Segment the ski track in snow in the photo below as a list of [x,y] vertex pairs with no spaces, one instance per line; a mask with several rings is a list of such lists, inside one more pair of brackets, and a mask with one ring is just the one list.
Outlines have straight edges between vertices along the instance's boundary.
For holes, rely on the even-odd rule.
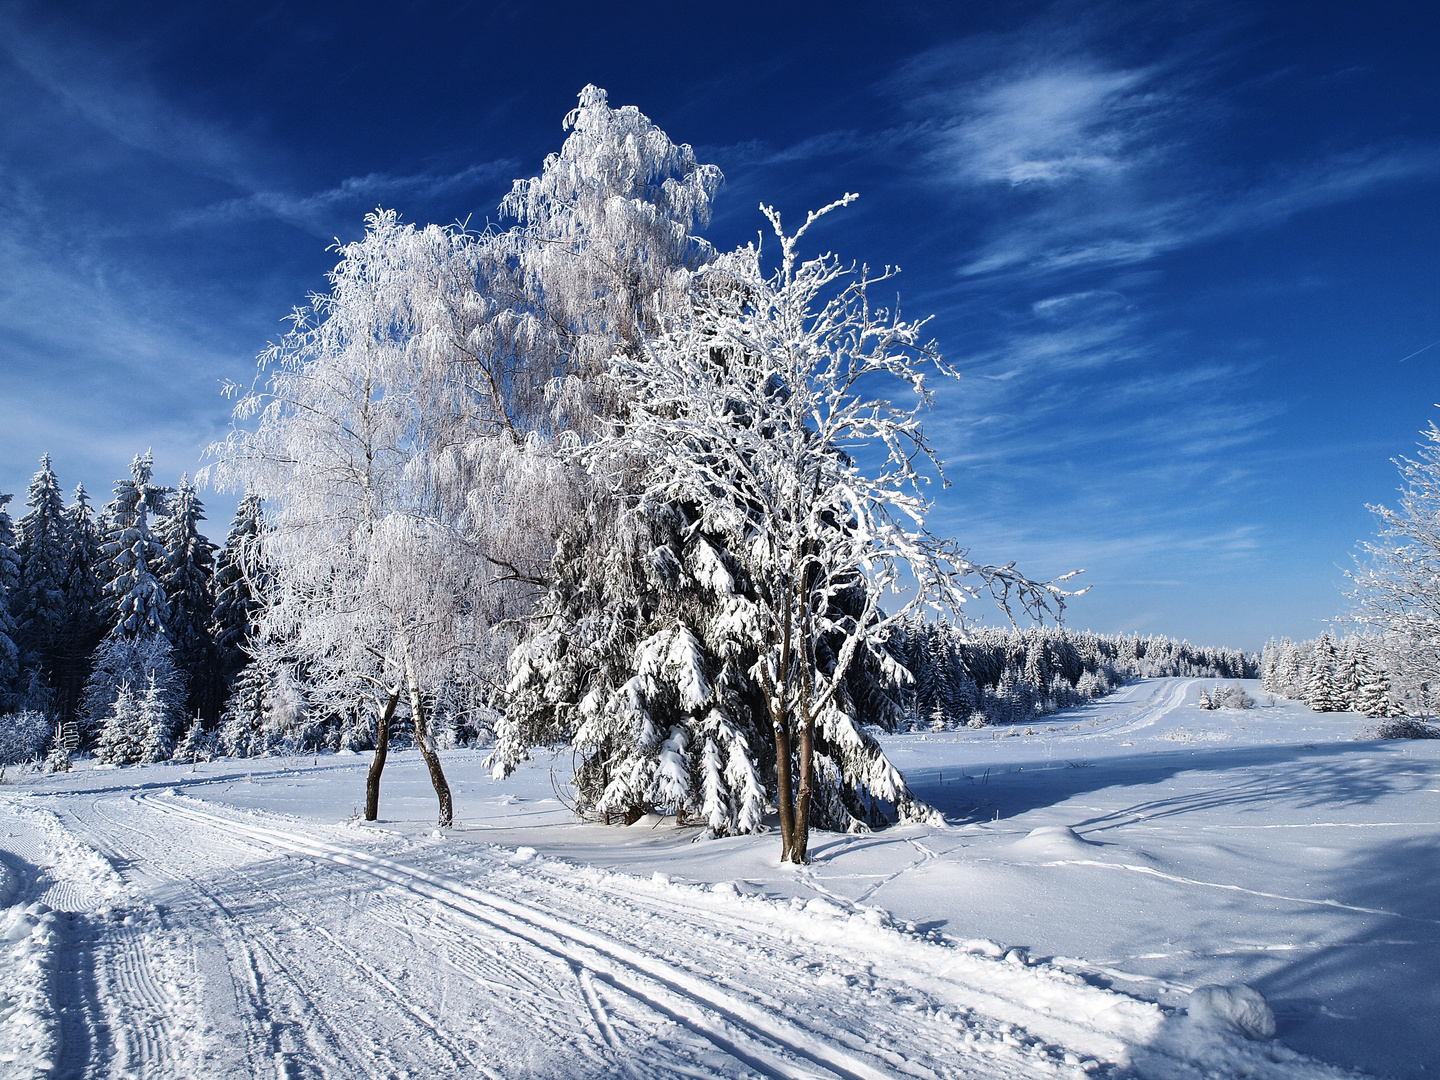
[[[1254,1042],[1065,969],[1187,993],[1193,986],[1119,968],[1122,960],[1038,961],[987,941],[949,942],[902,929],[866,900],[905,874],[930,872],[942,855],[926,833],[903,839],[914,860],[845,898],[810,867],[795,872],[815,897],[806,902],[743,894],[731,881],[705,887],[611,871],[486,843],[458,843],[233,807],[157,785],[121,785],[92,790],[0,797],[0,917],[29,931],[0,962],[0,1077],[548,1077],[961,1078],[1107,1077],[1182,1080],[1229,1076],[1284,1080],[1353,1076],[1271,1042]],[[1128,689],[1111,714],[1070,726],[1070,736],[1116,738],[1149,726],[1181,706],[1196,680],[1169,680]],[[1094,867],[1286,902],[1401,918],[1390,911],[1191,878],[1120,860],[1065,857],[1036,865]],[[1249,950],[1317,947],[1301,943],[1236,945]]]

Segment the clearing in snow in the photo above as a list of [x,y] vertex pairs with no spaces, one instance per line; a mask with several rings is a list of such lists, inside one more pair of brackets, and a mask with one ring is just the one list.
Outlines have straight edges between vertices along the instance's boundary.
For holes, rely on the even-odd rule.
[[1353,742],[1363,719],[1283,702],[1240,712],[1198,709],[1202,679],[1138,680],[1105,700],[1024,726],[884,737],[886,749],[913,787],[952,824],[815,837],[812,866],[779,866],[775,835],[706,840],[703,830],[651,818],[624,829],[575,823],[559,798],[570,756],[543,757],[501,783],[488,778],[481,751],[447,751],[458,825],[437,833],[428,781],[414,751],[392,757],[377,824],[357,820],[368,758],[349,754],[78,771],[63,776],[11,775],[0,797],[0,1076],[667,1077],[1326,1077],[1365,1073],[1420,1077],[1434,1057],[1440,1001],[1436,826],[1440,821],[1440,744]]

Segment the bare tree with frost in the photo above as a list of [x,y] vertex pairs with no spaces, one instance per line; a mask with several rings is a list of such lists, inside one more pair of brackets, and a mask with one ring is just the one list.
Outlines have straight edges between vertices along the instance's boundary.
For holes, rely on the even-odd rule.
[[1395,459],[1404,483],[1396,510],[1377,504],[1368,507],[1380,523],[1376,541],[1362,543],[1356,571],[1349,575],[1354,586],[1351,597],[1355,604],[1348,621],[1374,633],[1381,664],[1392,682],[1392,689],[1413,711],[1429,715],[1440,692],[1440,428],[1430,424],[1416,457]]
[[516,181],[499,209],[518,224],[495,237],[495,252],[513,272],[508,282],[494,278],[495,292],[535,318],[527,345],[535,364],[556,380],[549,388],[556,417],[566,428],[582,429],[615,404],[604,399],[604,372],[613,353],[637,356],[642,337],[657,328],[664,313],[680,310],[688,303],[690,274],[714,256],[714,250],[693,231],[709,223],[714,195],[724,179],[718,167],[698,162],[690,145],[677,143],[634,106],[610,107],[604,90],[587,84],[563,125],[570,133],[558,153],[548,156],[538,177]]
[[[876,665],[895,682],[905,676],[885,647],[890,628],[924,606],[955,612],[984,588],[1008,610],[1016,602],[1032,615],[1059,614],[1067,593],[1057,585],[1032,582],[1008,567],[976,565],[962,550],[925,530],[924,476],[915,463],[934,461],[917,416],[930,401],[924,369],[951,373],[922,335],[924,325],[873,306],[870,290],[891,274],[872,275],[827,255],[800,263],[796,244],[817,218],[855,198],[849,196],[811,216],[795,234],[785,234],[777,212],[764,208],[780,244],[780,266],[768,274],[754,244],[699,270],[686,311],[663,319],[635,356],[622,352],[610,359],[610,375],[625,418],[571,452],[609,485],[621,505],[688,507],[687,534],[706,541],[681,559],[657,547],[651,559],[676,563],[669,573],[698,580],[714,595],[702,628],[688,625],[683,612],[637,645],[628,682],[579,703],[580,736],[604,723],[629,727],[650,749],[659,788],[679,782],[686,754],[701,742],[723,760],[723,749],[705,730],[655,730],[651,708],[677,695],[694,715],[709,716],[716,686],[704,663],[701,636],[727,638],[755,657],[744,677],[754,682],[773,738],[783,860],[805,863],[813,807],[836,787],[863,790],[917,816],[926,812],[862,726],[847,677],[860,662]],[[511,768],[526,735],[514,729],[496,753],[497,768]],[[913,396],[909,407],[894,404],[883,395],[897,389]],[[517,652],[517,665],[535,670],[536,650]]]

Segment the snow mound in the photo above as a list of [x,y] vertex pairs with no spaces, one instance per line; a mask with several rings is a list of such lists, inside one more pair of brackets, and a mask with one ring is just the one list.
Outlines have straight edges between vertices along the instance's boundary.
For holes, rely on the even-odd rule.
[[1198,987],[1188,996],[1187,1011],[1191,1017],[1208,1023],[1233,1026],[1249,1039],[1260,1041],[1274,1038],[1276,1031],[1275,1016],[1264,996],[1247,985],[1240,984],[1235,986],[1207,985]]
[[1029,858],[1062,859],[1075,857],[1090,857],[1100,845],[1083,839],[1069,826],[1043,826],[1032,830],[1023,838],[1012,845],[1012,853]]

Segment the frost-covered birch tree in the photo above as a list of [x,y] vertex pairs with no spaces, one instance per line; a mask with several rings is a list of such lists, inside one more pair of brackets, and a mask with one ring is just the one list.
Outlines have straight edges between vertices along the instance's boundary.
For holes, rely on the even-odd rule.
[[[466,492],[450,482],[473,441],[487,434],[487,421],[461,371],[449,337],[430,332],[432,305],[442,300],[444,275],[469,242],[461,230],[404,226],[392,212],[369,216],[364,238],[339,248],[341,260],[329,277],[331,290],[295,312],[291,331],[261,358],[268,376],[236,404],[237,420],[256,420],[253,430],[238,428],[216,448],[218,480],[253,492],[272,507],[264,550],[271,583],[255,649],[299,669],[315,706],[340,713],[368,704],[377,725],[377,765],[383,767],[389,721],[402,694],[408,699],[416,740],[436,791],[442,827],[453,821],[450,793],[424,707],[453,657],[473,637],[473,617],[488,569],[469,536]],[[375,817],[380,773],[377,767],[369,783],[367,817]]]
[[[720,177],[633,108],[611,109],[603,90],[587,86],[564,125],[571,133],[535,178],[517,181],[501,210],[515,225],[478,234],[459,227],[404,227],[392,212],[371,216],[364,241],[344,246],[328,293],[297,314],[292,332],[262,359],[269,373],[266,385],[242,397],[236,419],[256,424],[216,448],[220,481],[262,494],[272,508],[266,556],[276,584],[257,651],[294,654],[313,702],[331,712],[368,695],[381,742],[403,692],[420,734],[426,705],[456,662],[465,661],[472,682],[476,655],[504,664],[494,628],[527,612],[537,589],[548,583],[555,538],[584,500],[584,475],[549,451],[556,430],[585,427],[604,406],[603,360],[616,350],[635,352],[641,336],[687,295],[688,275],[711,251],[692,231],[705,221]],[[420,736],[439,793],[444,785],[437,758]]]

